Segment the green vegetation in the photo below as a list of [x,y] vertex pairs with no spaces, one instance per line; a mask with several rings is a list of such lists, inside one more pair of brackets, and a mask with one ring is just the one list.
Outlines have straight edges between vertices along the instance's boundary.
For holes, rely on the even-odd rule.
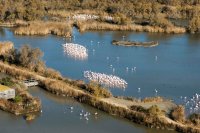
[[0,79],[0,84],[7,86],[13,86],[14,84],[14,83],[11,78],[8,77]]
[[18,95],[16,95],[14,99],[15,104],[16,103],[18,103],[22,102],[22,97]]

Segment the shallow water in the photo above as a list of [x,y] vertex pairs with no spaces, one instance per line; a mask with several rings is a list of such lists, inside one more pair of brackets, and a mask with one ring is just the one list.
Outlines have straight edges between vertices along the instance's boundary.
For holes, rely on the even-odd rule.
[[[19,48],[23,44],[29,44],[33,47],[38,47],[45,53],[43,58],[46,62],[47,66],[58,70],[65,76],[75,79],[84,79],[83,75],[83,71],[88,70],[109,74],[113,74],[113,73],[110,67],[111,63],[115,69],[115,73],[114,74],[124,79],[128,82],[128,86],[125,91],[118,89],[110,89],[115,95],[119,95],[139,97],[154,96],[156,88],[158,91],[158,95],[173,99],[178,103],[180,100],[180,96],[187,96],[189,97],[196,93],[200,93],[200,35],[180,34],[166,34],[135,32],[100,32],[92,31],[81,34],[74,29],[75,39],[70,40],[66,40],[60,37],[50,35],[41,37],[37,36],[19,36],[13,35],[12,29],[4,29],[6,28],[0,30],[0,41],[7,40],[15,42],[15,47]],[[98,111],[100,115],[97,119],[91,117],[88,123],[84,120],[80,120],[79,111],[82,109],[92,112],[96,112],[96,110],[83,104],[77,103],[76,101],[69,99],[57,97],[38,89],[30,89],[32,94],[41,98],[43,106],[43,113],[36,119],[32,122],[28,123],[21,117],[17,117],[4,112],[0,112],[0,129],[5,133],[9,133],[12,131],[23,133],[30,132],[52,133],[58,131],[59,133],[66,132],[107,132],[111,133],[112,132],[118,133],[123,132],[135,132],[140,133],[149,132],[147,133],[164,132],[149,129],[129,122],[123,119],[119,119]],[[89,56],[87,60],[81,61],[73,59],[64,54],[62,44],[66,42],[72,42],[80,44],[88,48],[89,52]],[[124,35],[126,40],[143,41],[158,41],[160,45],[152,48],[134,47],[124,47],[111,45],[111,40],[122,40]],[[137,67],[136,72],[126,71],[126,67]],[[75,106],[74,112],[72,114],[67,108],[71,106]],[[138,88],[141,88],[141,92],[138,94]],[[156,55],[158,57],[157,62],[155,59]],[[90,43],[92,39],[94,43]],[[109,60],[105,59],[109,56]],[[118,56],[120,60],[116,60]]]

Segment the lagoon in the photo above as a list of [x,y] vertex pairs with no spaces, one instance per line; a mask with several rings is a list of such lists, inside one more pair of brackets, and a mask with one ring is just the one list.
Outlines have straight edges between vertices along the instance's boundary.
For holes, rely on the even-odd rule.
[[[79,79],[86,80],[84,78],[83,71],[89,70],[97,72],[116,75],[124,79],[128,82],[128,86],[125,90],[113,88],[110,89],[114,95],[140,97],[155,96],[155,89],[158,90],[157,95],[172,99],[178,103],[181,96],[185,96],[190,97],[196,93],[199,93],[200,83],[200,35],[196,34],[169,34],[155,33],[133,32],[89,31],[91,32],[79,33],[75,28],[73,31],[74,36],[71,40],[56,36],[51,35],[45,36],[17,36],[13,34],[12,29],[2,28],[0,31],[0,40],[4,41],[8,40],[14,42],[16,48],[19,48],[23,44],[29,44],[33,47],[39,47],[44,53],[44,59],[48,67],[51,67],[61,72],[63,76],[69,77],[73,79]],[[93,117],[90,121],[81,120],[78,113],[82,109],[86,110],[90,112],[95,112],[96,110],[83,104],[77,103],[75,100],[58,97],[48,93],[38,88],[34,88],[29,91],[34,95],[42,98],[43,112],[37,119],[30,123],[27,123],[23,118],[11,115],[5,112],[0,112],[1,117],[0,124],[1,129],[6,132],[16,131],[21,132],[37,132],[39,128],[41,133],[47,132],[49,133],[58,131],[62,133],[67,131],[72,132],[116,132],[136,132],[140,133],[149,132],[165,132],[163,131],[156,131],[134,124],[123,119],[119,119],[100,112],[100,116],[97,120]],[[83,45],[88,49],[89,55],[87,60],[76,60],[64,54],[62,44],[67,42],[71,42]],[[112,40],[123,40],[123,39],[135,41],[158,41],[160,45],[156,47],[149,48],[139,47],[127,47],[115,46],[111,44]],[[69,110],[69,106],[75,106],[75,110],[72,114]],[[110,64],[115,68],[115,72],[110,68]],[[132,72],[131,68],[136,67],[136,71]],[[7,125],[13,125],[14,128],[10,129]],[[142,89],[138,93],[138,88]],[[127,71],[127,67],[130,69]]]

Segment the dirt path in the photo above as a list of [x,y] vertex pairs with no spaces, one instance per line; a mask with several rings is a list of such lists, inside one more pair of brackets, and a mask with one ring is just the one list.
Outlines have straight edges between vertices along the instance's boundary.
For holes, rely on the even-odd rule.
[[111,104],[115,104],[114,105],[126,108],[130,108],[129,107],[134,105],[139,106],[141,106],[145,108],[146,109],[147,109],[153,105],[157,105],[160,109],[166,111],[168,114],[170,110],[176,106],[175,104],[169,101],[155,102],[137,102],[123,99],[111,97],[112,98],[105,98],[101,100],[103,101]]

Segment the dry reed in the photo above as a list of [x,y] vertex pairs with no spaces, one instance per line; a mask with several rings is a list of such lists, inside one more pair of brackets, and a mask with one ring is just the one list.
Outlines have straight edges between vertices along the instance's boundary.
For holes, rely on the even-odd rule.
[[156,26],[145,26],[133,24],[121,25],[107,23],[103,22],[92,21],[88,22],[90,21],[83,22],[85,21],[78,21],[76,24],[77,27],[79,28],[80,32],[83,32],[87,30],[109,30],[114,31],[112,30],[116,31],[114,30],[123,31],[130,31],[147,32],[159,32],[163,33],[161,32],[168,33],[185,33],[187,29],[179,27],[172,26],[174,27],[163,28]]
[[72,28],[71,23],[68,23],[68,24],[64,22],[48,22],[36,21],[32,21],[34,22],[30,22],[28,26],[26,26],[20,27],[15,30],[15,34],[22,35],[44,35],[51,34],[61,36],[68,37],[72,36],[71,35]]
[[0,42],[0,55],[3,55],[9,51],[14,48],[14,46],[12,42],[8,41],[3,41],[5,42]]

